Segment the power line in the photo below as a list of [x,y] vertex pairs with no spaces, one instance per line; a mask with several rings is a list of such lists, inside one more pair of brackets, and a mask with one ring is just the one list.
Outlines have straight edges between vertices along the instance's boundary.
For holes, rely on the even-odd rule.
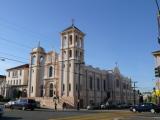
[[6,57],[1,57],[0,55],[0,60],[3,61],[8,60],[21,63],[26,63],[26,62],[15,59],[13,59]]
[[[9,21],[1,17],[0,17],[0,21],[7,23],[8,25],[11,25],[9,27],[17,31],[19,29],[23,30],[23,31],[27,31],[27,32],[32,33],[32,37],[34,35],[34,37],[36,37],[37,40],[37,37],[39,38],[40,37],[40,38],[43,37],[43,40],[44,40],[44,38],[48,37],[47,35],[44,35],[40,33],[37,33],[37,32],[31,30],[23,26],[21,26]],[[2,24],[3,26],[4,24]],[[13,26],[12,28],[11,26]],[[26,32],[24,32],[25,34]],[[36,37],[36,36],[38,36]],[[31,35],[31,34],[30,34]]]
[[24,47],[30,49],[31,49],[33,48],[27,45],[23,44],[22,44],[18,42],[7,39],[3,37],[0,37],[0,39],[11,44],[13,44],[20,47]]
[[4,52],[0,52],[0,54],[4,54],[5,55],[14,57],[26,60],[30,60],[29,59],[22,57],[18,56],[8,53]]

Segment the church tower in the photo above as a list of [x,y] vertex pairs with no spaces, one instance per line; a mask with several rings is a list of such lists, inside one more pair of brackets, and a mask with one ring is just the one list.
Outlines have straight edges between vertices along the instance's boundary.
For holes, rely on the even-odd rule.
[[44,64],[45,52],[43,48],[38,45],[38,47],[31,50],[33,51],[30,54],[30,58],[29,73],[28,91],[28,96],[31,97],[39,97],[43,96],[43,87],[44,81],[43,83],[44,69]]
[[75,106],[76,103],[75,102],[77,98],[77,94],[78,80],[79,77],[78,77],[80,70],[79,71],[79,66],[81,66],[81,63],[84,63],[84,38],[85,34],[72,24],[72,25],[61,32],[61,43],[60,68],[61,77],[60,82],[61,82],[60,87],[60,95],[67,103],[67,100]]

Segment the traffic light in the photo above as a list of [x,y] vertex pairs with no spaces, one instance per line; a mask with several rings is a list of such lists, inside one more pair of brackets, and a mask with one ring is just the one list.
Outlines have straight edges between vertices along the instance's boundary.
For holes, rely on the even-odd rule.
[[160,77],[160,66],[159,66],[155,68],[155,77]]

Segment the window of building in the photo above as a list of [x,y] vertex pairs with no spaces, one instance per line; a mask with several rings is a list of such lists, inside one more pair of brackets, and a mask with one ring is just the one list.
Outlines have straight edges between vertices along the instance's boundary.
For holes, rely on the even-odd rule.
[[35,63],[35,61],[36,57],[34,56],[32,56],[31,60],[31,64],[34,65]]
[[8,77],[10,77],[10,72],[8,72]]
[[76,92],[78,89],[78,85],[76,83]]
[[100,81],[98,77],[97,82],[97,90],[100,90]]
[[31,91],[33,94],[33,85]]
[[116,79],[116,87],[119,87],[119,81],[120,80]]
[[15,86],[15,79],[13,83]]
[[66,47],[67,45],[66,35],[65,37],[64,35],[63,40],[63,47]]
[[49,77],[52,77],[53,71],[53,67],[51,65],[49,68]]
[[71,84],[69,82],[69,91],[71,91]]
[[16,85],[18,85],[18,80],[16,80]]
[[79,47],[82,47],[82,38],[80,36],[79,43]]
[[82,56],[82,52],[80,52],[80,59]]
[[40,88],[40,96],[43,97],[43,85],[41,85]]
[[44,57],[42,55],[40,58],[40,64],[43,64],[44,60]]
[[65,91],[65,85],[63,83],[63,91]]
[[106,82],[107,81],[103,80],[104,83],[103,84],[104,92],[106,89]]
[[70,35],[69,38],[69,44],[72,45],[72,35]]
[[69,57],[72,57],[72,50],[69,50]]
[[50,88],[49,96],[52,97],[53,97],[53,84],[51,83],[49,88]]
[[19,81],[19,85],[21,85],[21,78]]
[[78,51],[76,49],[75,56],[77,59],[78,57]]
[[78,46],[78,36],[76,34],[75,41],[75,46]]
[[12,84],[12,79],[11,81],[11,86]]
[[22,70],[19,71],[20,77],[22,74]]
[[92,87],[93,82],[91,81],[93,81],[91,76],[90,78],[90,90],[92,90],[93,86]]

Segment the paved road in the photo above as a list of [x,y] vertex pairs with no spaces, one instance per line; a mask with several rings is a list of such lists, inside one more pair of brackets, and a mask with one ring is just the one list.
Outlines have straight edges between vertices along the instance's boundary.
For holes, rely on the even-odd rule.
[[84,110],[78,111],[74,110],[62,111],[55,111],[48,109],[38,109],[34,111],[10,110],[6,110],[6,111],[2,118],[0,118],[0,120],[160,120],[160,114],[144,113],[133,113],[129,111],[121,110],[97,111],[90,111]]

